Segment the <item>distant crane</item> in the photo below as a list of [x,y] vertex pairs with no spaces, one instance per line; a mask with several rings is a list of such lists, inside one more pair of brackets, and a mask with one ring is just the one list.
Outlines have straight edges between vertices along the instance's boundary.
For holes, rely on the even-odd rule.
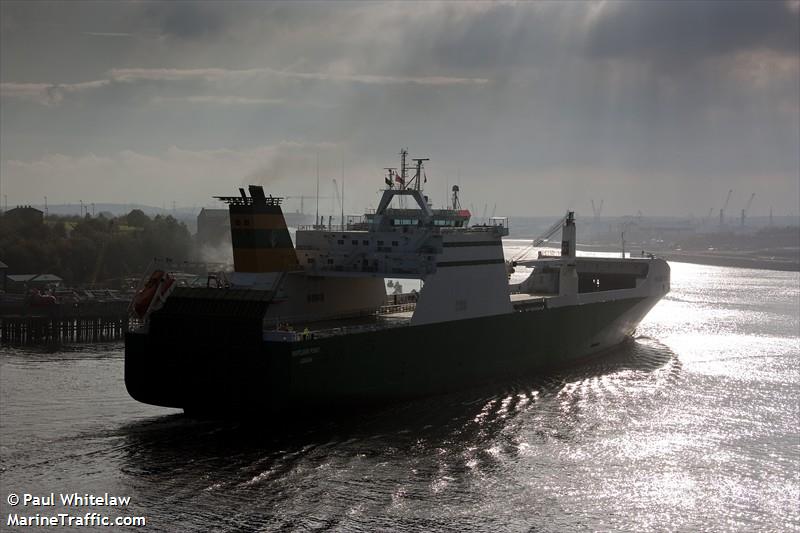
[[704,226],[710,219],[711,221],[711,216],[712,218],[714,208],[712,206],[709,210],[708,214],[703,218],[702,223]]
[[750,208],[756,193],[752,193],[745,207],[741,210],[740,221],[740,226],[744,228],[746,216]]
[[601,215],[603,207],[604,201],[605,200],[600,201],[599,207],[596,207],[594,200],[595,199],[591,199],[591,203],[592,209],[594,216],[595,219],[598,219]]
[[727,196],[722,208],[720,209],[719,214],[719,225],[722,226],[724,225],[724,212],[727,208],[733,191],[731,188],[728,192]]
[[[300,212],[305,214],[304,207],[304,203],[305,199],[314,199],[318,197],[311,195],[302,195],[298,196],[286,196],[282,198],[289,199],[300,199]],[[320,199],[330,199],[330,196],[319,196]]]

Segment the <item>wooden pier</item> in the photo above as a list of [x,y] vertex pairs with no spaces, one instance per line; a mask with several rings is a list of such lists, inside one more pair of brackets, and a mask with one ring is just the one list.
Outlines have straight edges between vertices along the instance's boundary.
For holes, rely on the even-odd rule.
[[128,329],[128,301],[105,301],[103,302],[85,302],[66,304],[58,304],[45,307],[24,304],[0,309],[0,342],[6,344],[46,344],[66,342],[99,342],[120,339]]

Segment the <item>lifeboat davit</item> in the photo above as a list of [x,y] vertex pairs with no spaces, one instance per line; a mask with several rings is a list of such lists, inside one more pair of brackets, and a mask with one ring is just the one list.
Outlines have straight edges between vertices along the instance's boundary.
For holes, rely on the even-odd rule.
[[161,270],[157,270],[153,272],[143,288],[139,290],[134,298],[134,311],[139,318],[143,318],[150,309],[154,299],[157,295],[160,300],[166,297],[175,280],[167,273]]

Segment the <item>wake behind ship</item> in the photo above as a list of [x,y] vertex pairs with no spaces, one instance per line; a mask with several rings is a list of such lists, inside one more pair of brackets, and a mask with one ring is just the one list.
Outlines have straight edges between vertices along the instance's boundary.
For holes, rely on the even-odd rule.
[[[131,396],[141,402],[199,412],[281,411],[310,406],[365,405],[437,394],[568,364],[610,349],[627,339],[647,313],[669,289],[670,271],[666,261],[656,258],[577,258],[574,214],[568,213],[553,229],[562,231],[561,256],[514,262],[505,259],[501,240],[509,231],[506,218],[492,218],[487,224],[469,225],[471,214],[460,206],[458,186],[454,186],[451,206],[435,210],[423,190],[425,177],[422,158],[409,169],[404,149],[400,169],[389,169],[378,209],[361,217],[352,217],[337,226],[317,220],[313,226],[298,228],[294,245],[281,210],[281,199],[266,195],[259,185],[237,196],[219,198],[229,206],[235,272],[210,274],[203,287],[179,287],[166,269],[155,269],[131,306],[139,326],[125,338],[125,383]],[[422,280],[421,291],[386,297],[385,278]],[[509,282],[514,265],[532,268],[529,278],[516,285]]]

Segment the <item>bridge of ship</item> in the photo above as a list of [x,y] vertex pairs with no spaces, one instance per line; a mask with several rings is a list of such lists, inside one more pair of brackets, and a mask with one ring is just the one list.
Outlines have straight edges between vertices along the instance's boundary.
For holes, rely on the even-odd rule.
[[[500,237],[508,234],[508,221],[503,218],[493,218],[490,224],[469,227],[470,211],[460,209],[432,209],[420,191],[415,189],[386,189],[376,212],[356,217],[350,216],[344,225],[319,225],[301,227],[296,234],[296,251],[299,263],[307,273],[329,276],[367,276],[419,279],[436,272],[438,256],[442,254],[444,242],[448,236],[456,234],[465,239],[486,237],[487,232]],[[410,198],[417,204],[417,208],[390,208],[391,200]]]

